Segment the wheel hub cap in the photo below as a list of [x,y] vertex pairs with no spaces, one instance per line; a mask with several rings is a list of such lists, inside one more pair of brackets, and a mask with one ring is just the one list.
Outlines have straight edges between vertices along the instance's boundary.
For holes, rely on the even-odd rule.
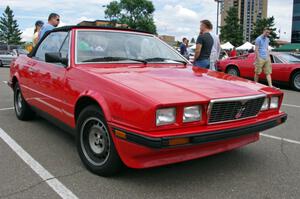
[[92,118],[89,118],[82,124],[80,136],[81,142],[81,147],[85,156],[90,163],[97,166],[103,165],[107,160],[110,154],[110,140],[109,133],[106,127],[102,121],[95,117],[90,117]]
[[230,69],[228,73],[231,75],[236,76],[237,76],[237,72],[233,69],[231,69],[231,71]]
[[22,96],[20,91],[18,90],[16,95],[16,99],[15,104],[17,114],[20,114],[22,109],[22,100],[23,102]]
[[299,74],[295,77],[294,81],[294,84],[296,88],[300,89],[300,74]]
[[89,134],[89,143],[91,148],[93,152],[97,154],[101,154],[105,149],[106,145],[103,134],[102,135],[101,129],[95,126],[91,128]]

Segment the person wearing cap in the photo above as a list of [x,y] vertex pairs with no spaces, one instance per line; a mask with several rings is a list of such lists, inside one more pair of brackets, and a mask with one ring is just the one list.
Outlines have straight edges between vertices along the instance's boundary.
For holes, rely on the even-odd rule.
[[38,20],[37,22],[36,20],[35,26],[33,38],[33,46],[34,48],[37,44],[39,40],[39,33],[44,23],[42,21]]

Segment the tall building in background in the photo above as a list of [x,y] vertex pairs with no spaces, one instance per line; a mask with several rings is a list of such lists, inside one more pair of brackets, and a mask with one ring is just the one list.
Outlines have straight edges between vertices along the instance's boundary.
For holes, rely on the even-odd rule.
[[241,8],[240,3],[242,1],[238,0],[223,0],[223,2],[221,4],[221,26],[224,26],[225,24],[225,19],[227,16],[227,12],[231,7],[235,7],[238,8],[238,12],[240,13],[241,9],[240,10],[240,6]]
[[293,14],[292,29],[292,33],[291,42],[294,43],[300,43],[300,0],[294,0],[293,7]]
[[221,11],[221,26],[225,25],[225,19],[227,15],[227,11],[228,11],[230,7],[235,7],[238,9],[238,13],[241,25],[243,26],[243,30],[244,40],[247,41],[251,42],[251,34],[254,27],[254,23],[259,19],[268,17],[267,16],[267,10],[268,0],[225,0],[222,2]]

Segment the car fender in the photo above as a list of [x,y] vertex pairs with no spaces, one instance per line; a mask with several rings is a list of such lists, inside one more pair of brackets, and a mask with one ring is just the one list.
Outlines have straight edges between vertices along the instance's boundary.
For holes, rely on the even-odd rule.
[[[9,85],[13,90],[14,88],[15,83],[20,81],[20,77],[18,72],[16,71],[13,72],[12,70],[11,73],[10,80],[8,82]],[[22,87],[21,83],[20,86]],[[17,80],[14,80],[15,79]]]
[[102,95],[98,92],[93,90],[88,90],[83,92],[82,92],[77,99],[74,108],[74,114],[75,112],[75,108],[79,100],[83,98],[84,97],[88,97],[92,99],[97,102],[99,106],[100,106],[107,121],[108,122],[110,122],[112,119],[111,113],[108,105],[106,101]]

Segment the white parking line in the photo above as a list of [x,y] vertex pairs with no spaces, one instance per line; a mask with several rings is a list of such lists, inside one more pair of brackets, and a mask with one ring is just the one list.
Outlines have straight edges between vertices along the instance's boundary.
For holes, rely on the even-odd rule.
[[0,109],[0,111],[11,110],[15,109],[13,108],[15,107],[11,107],[7,108],[4,108]]
[[284,106],[296,108],[300,108],[300,106],[299,105],[287,104],[281,104]]
[[260,135],[265,137],[273,139],[280,140],[291,143],[295,144],[299,144],[300,146],[300,141],[293,140],[285,138],[274,136],[266,134],[260,133]]
[[67,188],[57,179],[48,171],[38,162],[32,157],[17,143],[5,132],[0,128],[0,137],[22,160],[46,182],[59,196],[64,199],[78,199],[78,197]]

